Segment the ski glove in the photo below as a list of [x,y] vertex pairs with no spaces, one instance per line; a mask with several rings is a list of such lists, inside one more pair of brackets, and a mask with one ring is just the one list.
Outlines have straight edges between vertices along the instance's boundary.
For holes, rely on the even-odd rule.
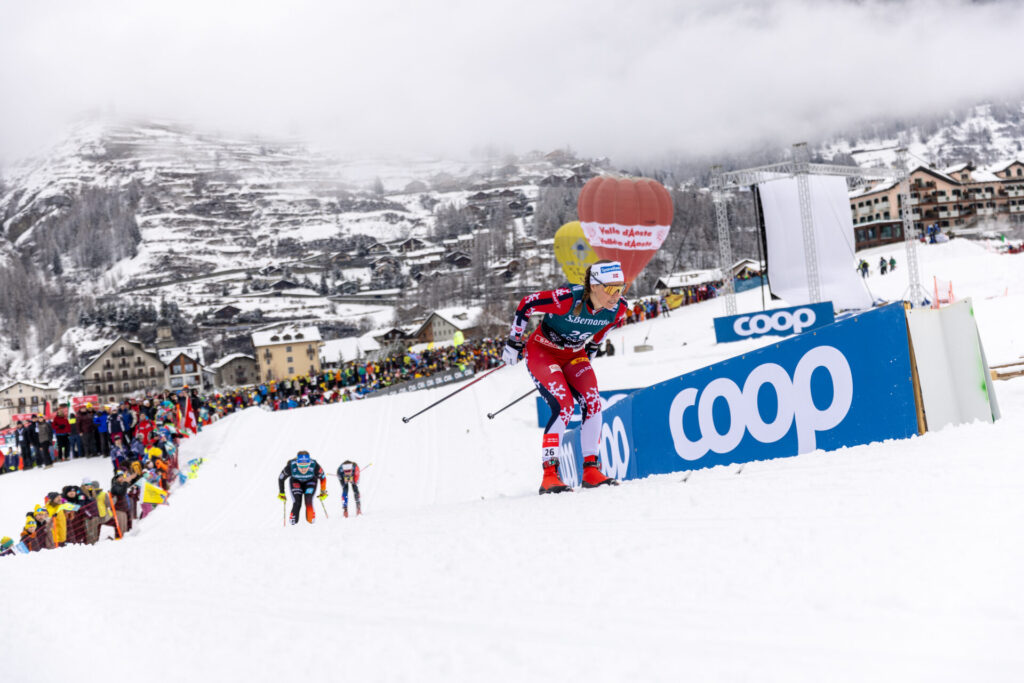
[[588,342],[585,346],[585,350],[589,359],[593,359],[599,348],[599,344],[592,342]]
[[502,359],[505,364],[509,366],[513,366],[517,364],[523,354],[524,344],[521,340],[516,340],[510,337],[507,341],[502,354]]
[[279,500],[286,501],[286,494],[283,492],[279,492],[278,497]]
[[328,497],[328,492],[325,490],[319,494],[318,498],[322,501]]

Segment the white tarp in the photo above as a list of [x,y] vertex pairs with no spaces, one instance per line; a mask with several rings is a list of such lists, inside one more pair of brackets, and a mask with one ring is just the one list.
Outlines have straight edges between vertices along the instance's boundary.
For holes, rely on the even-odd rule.
[[[872,299],[856,269],[855,240],[845,178],[828,176],[809,176],[810,195],[822,301],[832,301],[837,310],[864,309],[871,307]],[[765,224],[768,259],[768,276],[772,291],[791,305],[810,303],[797,182],[793,177],[759,184]]]
[[915,356],[928,430],[935,431],[945,426],[962,424],[977,420],[992,422],[1000,417],[999,407],[975,321],[970,298],[939,309],[915,309],[908,311],[907,319]]

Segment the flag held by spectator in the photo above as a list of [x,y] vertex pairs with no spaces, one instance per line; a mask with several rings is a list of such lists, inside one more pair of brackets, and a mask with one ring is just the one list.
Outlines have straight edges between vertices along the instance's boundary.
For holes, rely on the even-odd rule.
[[148,482],[144,482],[141,502],[152,504],[161,504],[165,503],[169,493],[167,491]]

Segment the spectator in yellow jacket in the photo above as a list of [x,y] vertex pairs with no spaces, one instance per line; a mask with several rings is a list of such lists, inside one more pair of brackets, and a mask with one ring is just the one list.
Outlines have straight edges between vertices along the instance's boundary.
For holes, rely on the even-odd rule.
[[46,502],[46,509],[52,520],[52,526],[54,541],[58,547],[65,545],[67,538],[67,519],[64,507],[64,501],[61,495],[56,492],[51,492],[47,495]]

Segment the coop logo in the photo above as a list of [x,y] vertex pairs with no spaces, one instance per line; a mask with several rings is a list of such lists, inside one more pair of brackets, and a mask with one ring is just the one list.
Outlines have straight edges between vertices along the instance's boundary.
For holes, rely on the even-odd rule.
[[629,464],[631,451],[628,434],[620,417],[615,416],[610,425],[606,420],[602,426],[602,430],[600,446],[600,454],[603,472],[607,476],[617,479],[622,479],[626,477]]
[[792,334],[799,334],[810,329],[817,329],[834,322],[834,310],[831,302],[821,302],[757,313],[715,318],[714,325],[717,342],[729,342],[767,335],[786,336]]
[[798,334],[816,322],[816,315],[814,311],[808,308],[799,308],[792,311],[782,310],[771,314],[763,313],[750,316],[739,316],[733,324],[733,332],[742,337],[748,337],[752,335],[763,335],[773,331],[784,333],[791,330],[794,334]]
[[575,488],[579,486],[579,478],[576,464],[575,451],[571,442],[564,438],[560,446],[559,461],[559,474],[563,482],[570,487]]
[[[669,409],[669,425],[675,450],[680,457],[689,461],[698,460],[711,451],[720,454],[728,453],[737,448],[746,433],[763,444],[775,443],[785,436],[795,422],[799,454],[816,450],[816,433],[837,427],[847,415],[852,402],[853,384],[851,369],[845,356],[835,347],[819,346],[810,350],[800,359],[791,378],[785,369],[774,363],[765,363],[755,368],[746,378],[741,389],[732,379],[721,377],[713,380],[700,391],[694,388],[684,389],[675,396]],[[819,409],[811,397],[811,376],[819,368],[828,372],[834,390],[828,407]],[[765,422],[758,409],[758,395],[764,385],[770,385],[777,398],[777,413],[770,422]],[[727,402],[729,410],[728,431],[720,433],[713,419],[713,406],[719,398]],[[700,438],[692,440],[684,433],[683,422],[686,411],[696,407]]]

